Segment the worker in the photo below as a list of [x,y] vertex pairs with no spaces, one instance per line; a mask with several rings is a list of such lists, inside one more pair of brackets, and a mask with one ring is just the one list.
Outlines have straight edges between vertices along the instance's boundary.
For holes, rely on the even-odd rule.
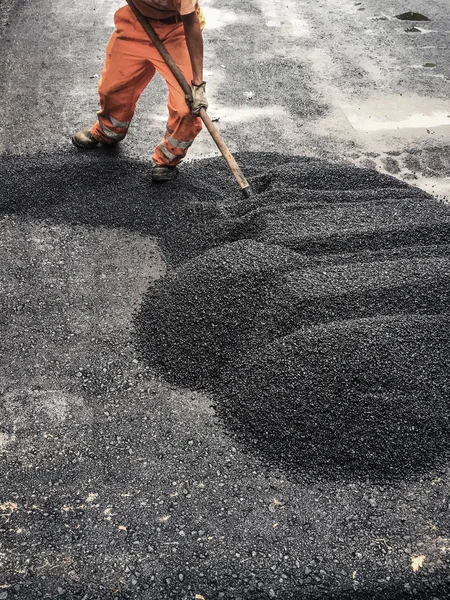
[[106,59],[98,85],[100,100],[100,110],[97,114],[98,119],[92,127],[76,132],[72,138],[73,145],[82,149],[93,149],[99,144],[114,145],[121,141],[126,135],[140,96],[157,71],[163,76],[168,86],[168,106],[169,116],[164,137],[156,147],[153,156],[152,181],[162,182],[174,179],[178,172],[177,166],[182,160],[201,129],[200,109],[208,107],[205,90],[206,83],[203,79],[203,37],[202,32],[205,22],[197,0],[133,0],[136,6],[148,20],[187,80],[191,85],[191,98],[187,98],[167,65],[128,5],[121,8],[114,15],[115,28],[106,50]]

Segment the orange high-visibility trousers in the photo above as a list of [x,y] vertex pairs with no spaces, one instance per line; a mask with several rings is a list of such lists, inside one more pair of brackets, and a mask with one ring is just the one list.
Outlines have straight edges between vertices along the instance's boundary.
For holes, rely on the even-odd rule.
[[[169,90],[168,101],[169,116],[165,136],[157,146],[152,157],[155,164],[174,166],[183,159],[202,127],[201,119],[192,115],[185,99],[185,95],[168,67],[131,10],[128,5],[115,12],[114,19],[116,28],[111,37],[106,50],[106,60],[98,85],[101,110],[97,113],[98,119],[91,129],[91,134],[99,141],[106,144],[115,144],[124,138],[134,114],[138,99],[157,71],[165,78]],[[193,78],[190,58],[186,43],[183,23],[165,24],[155,21],[150,22],[188,82]]]

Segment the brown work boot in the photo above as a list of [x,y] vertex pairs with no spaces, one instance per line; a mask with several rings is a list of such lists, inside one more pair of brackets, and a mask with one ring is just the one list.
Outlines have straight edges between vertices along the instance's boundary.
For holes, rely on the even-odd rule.
[[75,133],[72,137],[72,142],[77,148],[84,149],[92,149],[96,147],[99,143],[90,132],[90,128],[86,128]]
[[168,181],[172,180],[176,178],[178,174],[178,170],[177,166],[170,166],[157,164],[152,167],[152,181],[159,183]]

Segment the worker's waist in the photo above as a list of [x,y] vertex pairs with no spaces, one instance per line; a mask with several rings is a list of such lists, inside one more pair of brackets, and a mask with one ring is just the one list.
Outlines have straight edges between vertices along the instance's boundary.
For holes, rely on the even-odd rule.
[[177,14],[167,18],[161,19],[148,18],[148,20],[152,22],[156,22],[166,24],[174,24],[182,21],[181,16],[179,13]]

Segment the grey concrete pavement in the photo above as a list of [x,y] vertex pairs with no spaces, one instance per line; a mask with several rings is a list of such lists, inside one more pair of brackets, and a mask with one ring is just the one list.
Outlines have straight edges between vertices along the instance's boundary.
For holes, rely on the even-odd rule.
[[[209,0],[204,5],[209,24],[206,48],[206,73],[212,115],[220,118],[220,128],[233,150],[273,150],[281,153],[318,156],[375,168],[392,174],[437,195],[447,197],[450,183],[449,151],[450,123],[448,56],[449,15],[445,2],[424,2],[419,10],[431,20],[417,23],[397,20],[394,16],[408,9],[405,3],[353,2],[275,2],[260,0],[243,8],[232,3],[219,6]],[[102,66],[104,47],[111,30],[113,11],[122,3],[100,1],[83,11],[76,5],[24,6],[20,16],[10,16],[10,22],[20,18],[20,37],[5,33],[8,77],[2,83],[5,115],[1,148],[20,151],[48,137],[47,115],[51,112],[53,121],[51,145],[63,145],[74,128],[92,122],[97,103],[95,85]],[[123,152],[133,156],[148,156],[150,148],[160,136],[165,117],[165,89],[156,79],[144,95]],[[189,156],[200,157],[216,152],[212,141],[204,133]],[[26,110],[26,123],[16,104],[17,98]],[[37,32],[41,12],[47,17]],[[39,83],[31,85],[39,72]],[[406,32],[415,25],[418,32]]]
[[[156,79],[143,96],[126,142],[114,153],[79,154],[68,142],[72,131],[93,121],[97,104],[96,85],[117,2],[26,2],[0,3],[6,23],[1,36],[0,135],[2,198],[2,297],[0,443],[0,598],[213,598],[444,598],[448,595],[449,521],[449,465],[443,457],[426,473],[394,481],[353,480],[317,481],[295,479],[282,469],[272,468],[229,436],[206,395],[167,383],[139,361],[131,336],[133,317],[149,284],[164,275],[173,257],[163,242],[177,243],[167,231],[185,221],[189,211],[166,191],[159,193],[150,184],[149,157],[166,121],[164,84]],[[232,150],[269,150],[282,154],[316,157],[378,169],[445,197],[449,184],[449,17],[446,2],[423,2],[419,10],[431,18],[412,34],[393,16],[411,8],[403,2],[295,2],[207,0],[206,66],[211,111]],[[218,154],[205,132],[192,148],[191,159]]]

